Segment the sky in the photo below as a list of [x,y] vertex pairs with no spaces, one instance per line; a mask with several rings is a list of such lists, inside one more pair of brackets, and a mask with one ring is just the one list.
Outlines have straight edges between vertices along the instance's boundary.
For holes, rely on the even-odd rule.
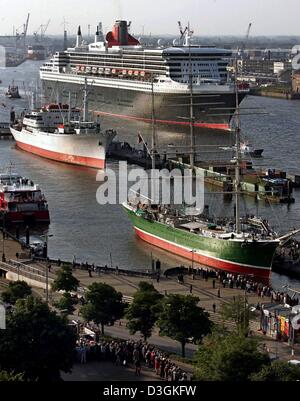
[[205,36],[215,35],[219,36],[228,35],[245,35],[250,21],[253,25],[251,35],[300,35],[300,0],[147,0],[0,0],[0,35],[12,34],[14,26],[22,31],[21,27],[30,11],[29,34],[37,30],[41,24],[45,24],[51,19],[47,34],[59,34],[63,32],[63,22],[65,17],[67,31],[71,34],[75,33],[77,25],[81,24],[83,33],[87,33],[89,23],[93,33],[98,22],[102,21],[106,32],[116,19],[126,19],[132,21],[132,32],[139,34],[143,33],[148,34],[178,34],[178,28],[177,21],[181,20],[184,27],[189,21],[196,35]]

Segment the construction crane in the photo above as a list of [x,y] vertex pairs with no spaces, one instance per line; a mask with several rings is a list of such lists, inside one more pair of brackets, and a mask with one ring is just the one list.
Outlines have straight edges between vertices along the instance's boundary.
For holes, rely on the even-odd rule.
[[185,38],[184,44],[185,46],[189,46],[191,43],[191,39],[194,33],[195,32],[190,29],[190,25],[188,22],[188,25],[184,30],[180,21],[178,21],[178,24],[181,36],[180,40],[182,41],[183,38]]
[[[51,21],[50,18],[46,24],[41,24],[38,28],[33,34],[34,37],[37,42],[42,41],[48,28]],[[40,38],[39,35],[39,30],[40,32]]]
[[250,22],[246,33],[245,39],[242,44],[240,50],[241,56],[244,57],[244,54],[249,41],[250,34],[252,26],[252,22],[251,24]]
[[28,13],[26,23],[22,25],[23,29],[23,31],[20,35],[18,31],[20,29],[19,27],[16,31],[16,47],[18,47],[17,44],[18,42],[22,37],[23,41],[23,47],[25,50],[26,44],[26,40],[28,29],[30,14],[31,13]]

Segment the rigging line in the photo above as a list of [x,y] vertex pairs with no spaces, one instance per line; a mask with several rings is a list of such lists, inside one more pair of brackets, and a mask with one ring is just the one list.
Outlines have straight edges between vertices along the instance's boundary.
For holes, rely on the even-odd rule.
[[[271,200],[267,197],[266,196],[266,200],[270,207],[271,211],[277,222],[278,226],[280,230],[282,229],[282,225],[273,207]],[[258,174],[257,170],[255,168],[254,173],[257,177],[261,185],[263,183],[262,179]],[[250,154],[251,163],[252,162],[253,164],[253,159]]]

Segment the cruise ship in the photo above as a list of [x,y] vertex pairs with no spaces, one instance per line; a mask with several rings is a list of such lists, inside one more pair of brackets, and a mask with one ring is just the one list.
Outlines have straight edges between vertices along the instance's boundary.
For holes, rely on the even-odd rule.
[[[195,127],[201,127],[225,130],[229,130],[231,120],[236,108],[236,96],[235,85],[230,79],[228,67],[232,54],[231,50],[192,44],[192,32],[188,29],[183,33],[180,46],[175,43],[172,47],[158,48],[145,47],[129,33],[127,21],[116,21],[112,31],[104,36],[101,29],[97,28],[94,42],[89,44],[83,40],[80,27],[78,29],[75,47],[62,52],[58,52],[40,68],[40,73],[44,94],[48,100],[60,93],[64,102],[71,92],[73,100],[81,97],[80,91],[86,77],[91,88],[90,95],[90,110],[97,114],[118,118],[152,122],[154,112],[156,123],[185,126],[193,123]],[[240,103],[250,90],[242,83],[239,88],[239,101]],[[191,119],[191,103],[193,107],[193,116]]]

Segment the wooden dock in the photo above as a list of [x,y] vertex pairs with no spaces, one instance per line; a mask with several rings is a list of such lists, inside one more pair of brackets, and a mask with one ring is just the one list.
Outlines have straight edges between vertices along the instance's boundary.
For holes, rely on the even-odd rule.
[[[266,176],[264,172],[256,170],[246,164],[242,172],[241,171],[243,178],[241,184],[241,193],[248,196],[255,197],[258,201],[262,201],[274,203],[294,203],[295,201],[292,195],[293,191],[293,185],[291,179],[283,172],[269,170],[272,175]],[[210,186],[220,188],[226,195],[229,192],[233,191],[234,179],[234,165],[231,166],[228,161],[213,161],[211,162],[200,162],[195,166],[195,170],[203,173],[205,184]],[[184,163],[181,159],[177,160],[169,160],[170,166],[172,168],[189,169],[190,167],[188,163]]]

